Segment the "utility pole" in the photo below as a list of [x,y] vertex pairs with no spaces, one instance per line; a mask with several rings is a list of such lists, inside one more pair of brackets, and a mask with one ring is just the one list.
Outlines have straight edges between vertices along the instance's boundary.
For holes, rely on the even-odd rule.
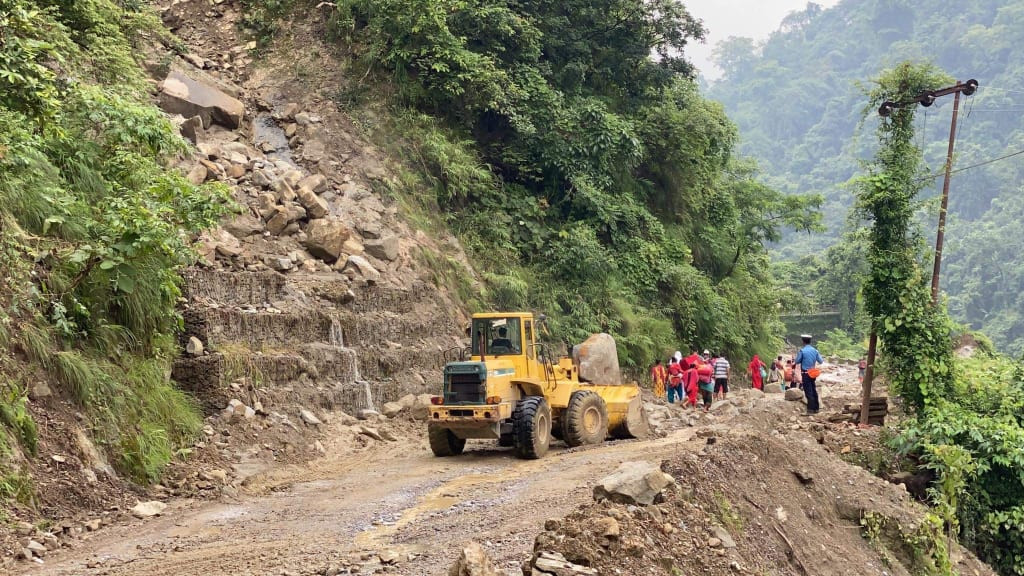
[[[952,86],[931,92],[926,92],[912,100],[904,102],[883,102],[878,111],[882,117],[888,117],[897,108],[917,104],[928,107],[939,97],[954,93],[954,101],[945,169],[945,176],[942,194],[936,243],[932,282],[932,305],[938,305],[939,281],[951,175],[961,92],[967,96],[974,94],[978,86],[978,81],[972,79]],[[866,425],[868,420],[873,376],[877,350],[877,331],[873,320],[869,341],[867,364],[862,385],[862,401],[860,423]]]
[[945,169],[945,173],[941,199],[934,258],[933,273],[931,288],[933,306],[938,305],[939,293],[939,283],[944,240],[944,235],[947,213],[950,183],[960,99],[960,90],[954,94],[954,99]]
[[917,104],[927,107],[931,106],[938,97],[954,94],[954,100],[947,155],[945,166],[945,175],[942,193],[936,242],[931,290],[932,294],[932,304],[937,306],[939,293],[939,284],[946,218],[947,214],[949,190],[951,177],[960,97],[961,93],[967,96],[974,94],[978,87],[978,80],[971,79],[965,82],[960,82],[953,86],[934,91],[922,93],[917,98],[903,102],[884,101],[877,112],[883,117],[888,117],[895,109]]

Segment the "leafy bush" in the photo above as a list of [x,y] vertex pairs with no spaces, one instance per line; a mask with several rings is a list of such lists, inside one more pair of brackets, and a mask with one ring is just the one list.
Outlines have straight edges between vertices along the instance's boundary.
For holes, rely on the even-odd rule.
[[[196,188],[167,163],[187,146],[167,119],[151,105],[134,51],[136,34],[149,30],[161,37],[152,13],[108,0],[83,2],[0,0],[0,261],[6,273],[0,281],[0,343],[29,360],[83,407],[95,436],[127,473],[142,481],[156,481],[163,467],[200,427],[198,406],[170,384],[166,376],[174,349],[169,338],[178,328],[179,269],[194,260],[187,239],[215,223],[228,206],[224,188]],[[0,419],[33,452],[36,432],[16,385],[0,405]],[[10,375],[24,369],[0,362],[0,372]]]

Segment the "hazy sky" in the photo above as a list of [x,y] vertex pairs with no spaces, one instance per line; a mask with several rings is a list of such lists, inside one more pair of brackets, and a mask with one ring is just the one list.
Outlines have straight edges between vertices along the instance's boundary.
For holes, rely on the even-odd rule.
[[[696,44],[689,47],[687,55],[707,78],[715,78],[720,74],[711,63],[711,54],[714,44],[731,36],[741,36],[763,39],[776,29],[787,14],[795,10],[801,10],[806,7],[807,0],[681,0],[693,16],[703,20],[709,32],[706,44]],[[836,4],[839,0],[813,0],[818,4],[828,8]]]

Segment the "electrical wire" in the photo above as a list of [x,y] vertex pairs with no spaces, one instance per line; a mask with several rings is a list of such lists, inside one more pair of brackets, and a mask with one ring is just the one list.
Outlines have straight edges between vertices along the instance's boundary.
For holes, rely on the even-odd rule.
[[[950,172],[951,175],[966,171],[987,165],[1001,161],[1024,154],[1024,150],[1020,150],[1006,155],[991,159],[967,166],[955,169]],[[917,179],[916,181],[920,181],[931,180],[942,176],[945,174],[941,172],[931,175],[922,177]]]

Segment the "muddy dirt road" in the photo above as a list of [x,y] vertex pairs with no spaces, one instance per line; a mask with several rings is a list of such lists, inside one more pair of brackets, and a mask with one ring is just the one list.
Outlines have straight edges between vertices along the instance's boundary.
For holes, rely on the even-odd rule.
[[691,441],[696,429],[682,429],[663,439],[626,441],[573,450],[556,447],[541,461],[521,461],[492,443],[470,442],[463,457],[441,459],[432,456],[421,441],[395,445],[357,460],[326,457],[309,468],[263,481],[272,490],[267,496],[241,497],[234,503],[172,505],[163,517],[108,529],[81,543],[81,548],[46,558],[45,565],[19,566],[19,574],[58,575],[155,575],[198,576],[266,574],[295,575],[317,574],[331,567],[353,566],[353,573],[372,573],[380,552],[397,554],[400,563],[388,573],[411,575],[444,574],[466,541],[481,541],[500,567],[512,573],[531,550],[534,537],[547,518],[564,515],[590,496],[590,485],[626,460],[656,460],[683,449],[699,449],[701,442]]

